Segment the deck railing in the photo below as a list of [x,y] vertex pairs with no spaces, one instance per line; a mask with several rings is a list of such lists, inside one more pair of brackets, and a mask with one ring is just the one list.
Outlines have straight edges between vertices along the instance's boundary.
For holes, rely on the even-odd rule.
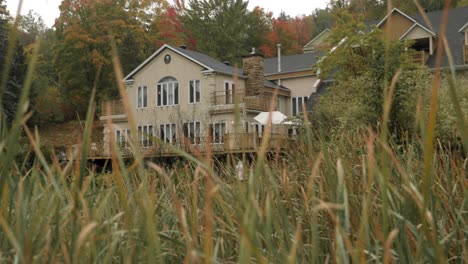
[[108,101],[104,101],[102,104],[102,112],[101,116],[108,116],[121,115],[125,115],[125,109],[122,100],[112,100]]
[[464,64],[468,64],[468,45],[464,45]]
[[[181,150],[191,154],[203,154],[207,153],[216,154],[223,154],[245,152],[253,152],[258,150],[267,139],[266,146],[268,150],[285,149],[292,140],[288,135],[271,133],[269,136],[253,133],[227,133],[222,138],[222,142],[213,142],[211,138],[197,138],[197,140],[192,140],[188,138],[179,138],[171,143],[158,144],[155,142],[147,147],[139,147],[143,154],[148,157],[167,156],[177,156]],[[107,158],[111,156],[111,149],[109,143],[92,143],[90,147],[89,154],[89,158]],[[116,143],[123,156],[132,156],[131,144]]]
[[426,62],[429,56],[429,55],[426,51],[422,50],[420,51],[415,51],[413,55],[412,54],[412,59],[415,64],[417,64],[424,65]]
[[245,90],[235,90],[233,91],[216,91],[211,94],[211,105],[214,106],[230,105],[241,104],[245,104],[245,107],[248,109],[263,111],[268,111],[270,106],[271,98],[265,97],[258,95],[250,96],[246,95]]

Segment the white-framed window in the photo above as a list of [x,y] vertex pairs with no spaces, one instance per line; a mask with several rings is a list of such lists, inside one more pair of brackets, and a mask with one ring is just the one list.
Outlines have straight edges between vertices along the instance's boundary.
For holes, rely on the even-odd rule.
[[303,104],[304,106],[307,102],[308,98],[307,96],[305,97],[293,97],[291,102],[292,112],[291,110],[292,116],[296,116],[301,114],[303,111]]
[[255,124],[255,132],[258,137],[263,137],[265,130],[265,125],[257,124]]
[[179,101],[179,91],[178,82],[175,78],[171,77],[166,77],[162,79],[161,79],[157,85],[156,100],[157,101],[156,105],[159,106],[167,106],[178,105]]
[[176,143],[176,134],[177,136],[176,129],[176,124],[161,124],[160,127],[160,133],[159,135],[161,140],[162,140],[167,143]]
[[189,103],[199,103],[201,98],[201,91],[200,80],[192,80],[190,81],[189,82]]
[[183,129],[184,137],[190,140],[191,144],[200,144],[201,142],[201,123],[199,122],[188,122],[183,124]]
[[152,141],[153,133],[153,125],[141,125],[143,126],[138,126],[138,140],[140,144],[141,147],[145,148],[152,147],[153,145],[153,139]]
[[131,138],[131,133],[129,129],[121,129],[115,131],[116,135],[116,142],[119,147],[124,148],[128,148],[129,146],[129,142]]
[[225,104],[232,104],[236,101],[234,101],[235,92],[235,88],[236,88],[234,83],[230,81],[224,81],[224,86],[225,100]]
[[226,133],[226,123],[222,122],[218,123],[215,123],[210,125],[210,129],[212,132],[212,143],[219,144],[224,143],[224,136]]
[[147,86],[142,86],[137,88],[137,108],[146,108],[148,105]]

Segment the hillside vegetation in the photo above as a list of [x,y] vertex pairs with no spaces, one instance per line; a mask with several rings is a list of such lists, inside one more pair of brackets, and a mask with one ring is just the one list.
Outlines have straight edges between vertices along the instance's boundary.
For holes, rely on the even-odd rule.
[[[171,165],[143,159],[137,146],[133,146],[134,158],[126,161],[115,142],[111,142],[111,172],[97,172],[88,166],[88,154],[93,138],[98,93],[96,86],[84,86],[90,91],[83,125],[80,129],[78,152],[61,164],[55,156],[43,153],[41,135],[28,123],[32,117],[28,99],[34,85],[35,71],[41,64],[38,45],[32,49],[24,81],[17,97],[17,108],[6,116],[1,107],[0,138],[0,263],[277,263],[466,263],[468,259],[468,131],[466,86],[458,75],[448,72],[441,87],[440,70],[431,73],[428,87],[411,109],[416,127],[412,133],[395,133],[390,129],[394,87],[393,83],[384,84],[376,124],[357,124],[352,129],[329,133],[325,127],[304,125],[296,143],[285,153],[266,153],[260,149],[253,161],[245,161],[247,181],[238,181],[231,162],[221,163],[209,155],[205,157],[192,156],[180,150],[180,159]],[[117,77],[121,75],[121,67],[116,61],[118,51],[114,49],[112,56]],[[0,85],[2,93],[7,85],[6,79]],[[14,51],[10,48],[10,54],[8,62],[13,58]],[[166,144],[154,137],[155,144]]]

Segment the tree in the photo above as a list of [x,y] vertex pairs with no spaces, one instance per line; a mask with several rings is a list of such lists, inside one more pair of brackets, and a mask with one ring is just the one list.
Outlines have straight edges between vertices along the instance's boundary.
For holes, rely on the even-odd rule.
[[457,7],[461,7],[468,6],[468,0],[459,0],[457,4]]
[[220,60],[227,60],[233,62],[239,62],[242,55],[245,55],[256,44],[254,31],[249,23],[252,18],[252,14],[247,9],[247,3],[242,0],[190,0],[187,8],[183,17],[184,24],[192,38],[196,40],[196,49]]
[[410,61],[411,51],[407,51],[408,43],[397,41],[386,43],[381,32],[376,28],[367,33],[364,23],[355,20],[350,14],[345,11],[338,12],[337,24],[329,38],[331,45],[336,47],[333,52],[327,54],[319,64],[319,67],[322,71],[322,78],[334,78],[335,82],[325,95],[321,97],[312,114],[312,120],[337,133],[351,131],[363,126],[377,126],[380,122],[383,112],[384,97],[390,86],[391,82],[399,69],[402,73],[396,84],[393,99],[393,105],[390,114],[389,130],[398,133],[404,131],[415,131],[415,118],[414,114],[418,95],[427,87],[428,71]]
[[39,36],[40,42],[36,42],[32,45],[37,45],[40,43],[36,67],[33,75],[31,92],[33,115],[29,121],[29,125],[44,125],[52,122],[56,123],[71,119],[77,116],[69,105],[64,103],[64,98],[59,88],[57,69],[52,62],[53,62],[55,55],[55,47],[57,44],[57,38],[54,30],[50,29],[46,29],[46,31]]
[[253,47],[258,47],[264,55],[269,56],[268,54],[273,54],[273,52],[270,53],[264,50],[266,43],[268,43],[268,36],[272,30],[273,18],[273,14],[270,12],[265,12],[263,8],[256,6],[250,14],[250,18],[249,27],[246,29],[250,32],[246,33],[250,36],[250,42]]
[[332,12],[332,9],[328,8],[324,8],[326,9],[316,9],[313,14],[313,20],[314,28],[312,34],[312,36],[316,36],[322,32],[326,29],[330,29],[334,26],[335,22],[335,17]]
[[60,6],[60,15],[56,22],[57,41],[55,62],[58,72],[60,89],[74,107],[75,111],[80,114],[85,114],[91,90],[95,85],[98,89],[97,96],[98,100],[116,97],[118,93],[116,87],[115,77],[112,62],[111,43],[115,41],[121,60],[124,73],[128,73],[133,69],[154,50],[154,43],[148,38],[147,29],[152,18],[150,10],[159,4],[154,1],[138,1],[122,0],[118,1],[104,0],[99,1],[77,0],[64,0]]
[[295,31],[292,24],[289,20],[279,19],[273,19],[272,24],[272,28],[271,32],[267,36],[267,43],[261,48],[267,57],[277,55],[277,44],[281,44],[282,48],[282,53],[286,55],[295,54],[299,53],[302,47],[299,43],[298,35]]
[[25,33],[29,34],[33,37],[33,41],[31,42],[34,42],[35,38],[45,33],[47,29],[47,27],[44,22],[44,21],[40,15],[30,10],[27,15],[21,16],[19,18],[19,29]]
[[312,38],[312,34],[314,26],[313,17],[312,15],[304,16],[305,15],[301,16],[297,16],[293,18],[290,22],[293,29],[297,37],[298,44],[302,47],[308,43]]
[[168,44],[177,46],[184,45],[188,45],[188,47],[192,49],[195,48],[195,40],[191,38],[185,28],[181,18],[180,12],[177,8],[172,6],[168,6],[160,15],[153,20],[152,24],[151,29],[155,34],[155,39],[157,46],[161,46],[164,44]]
[[[368,21],[373,20],[379,20],[383,18],[388,11],[389,5],[391,3],[390,8],[396,8],[408,14],[415,14],[419,12],[418,6],[416,5],[416,1],[400,0],[391,0],[393,1],[385,0],[330,0],[329,5],[333,11],[342,9],[346,9],[354,15],[359,15],[364,17],[364,19]],[[419,0],[418,3],[424,11],[428,12],[442,10],[445,6],[446,0]],[[467,0],[452,0],[449,7],[453,8],[467,5]]]
[[[9,39],[9,33],[12,29],[8,22],[10,18],[5,6],[3,0],[0,0],[0,72],[1,76],[0,83],[0,100],[2,108],[1,112],[9,123],[12,121],[15,115],[18,105],[19,98],[21,93],[26,72],[25,59],[23,48],[15,39]],[[12,57],[8,58],[9,49],[12,49],[13,53]]]

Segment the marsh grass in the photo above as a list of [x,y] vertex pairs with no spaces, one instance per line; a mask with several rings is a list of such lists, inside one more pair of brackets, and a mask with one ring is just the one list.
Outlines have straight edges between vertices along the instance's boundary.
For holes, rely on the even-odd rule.
[[[40,135],[25,125],[29,114],[26,110],[27,96],[35,63],[33,59],[30,65],[17,116],[10,128],[3,122],[0,128],[0,262],[39,263],[145,262],[150,263],[298,263],[358,263],[362,262],[389,263],[465,263],[468,258],[468,196],[467,159],[433,138],[436,103],[432,106],[427,124],[421,117],[419,124],[424,127],[422,139],[403,139],[397,144],[385,135],[366,129],[329,140],[319,132],[306,127],[294,150],[270,160],[265,151],[259,151],[257,160],[250,163],[247,170],[248,180],[244,182],[234,181],[233,167],[215,167],[216,160],[209,157],[199,157],[177,150],[184,161],[171,168],[148,161],[138,154],[128,165],[115,142],[111,142],[113,172],[100,174],[88,168],[87,163],[95,99],[91,100],[81,146],[76,158],[61,165],[57,159],[47,160],[40,147]],[[450,89],[465,149],[468,149],[466,119],[457,102],[456,90],[452,82]],[[26,136],[30,145],[30,155],[18,160],[20,138]],[[117,54],[114,54],[114,64],[122,98],[126,101]],[[392,103],[391,83],[385,100],[386,114]],[[135,131],[134,117],[128,118]],[[439,89],[436,79],[432,90]],[[132,146],[137,154],[139,146]],[[155,138],[155,144],[164,144]]]

